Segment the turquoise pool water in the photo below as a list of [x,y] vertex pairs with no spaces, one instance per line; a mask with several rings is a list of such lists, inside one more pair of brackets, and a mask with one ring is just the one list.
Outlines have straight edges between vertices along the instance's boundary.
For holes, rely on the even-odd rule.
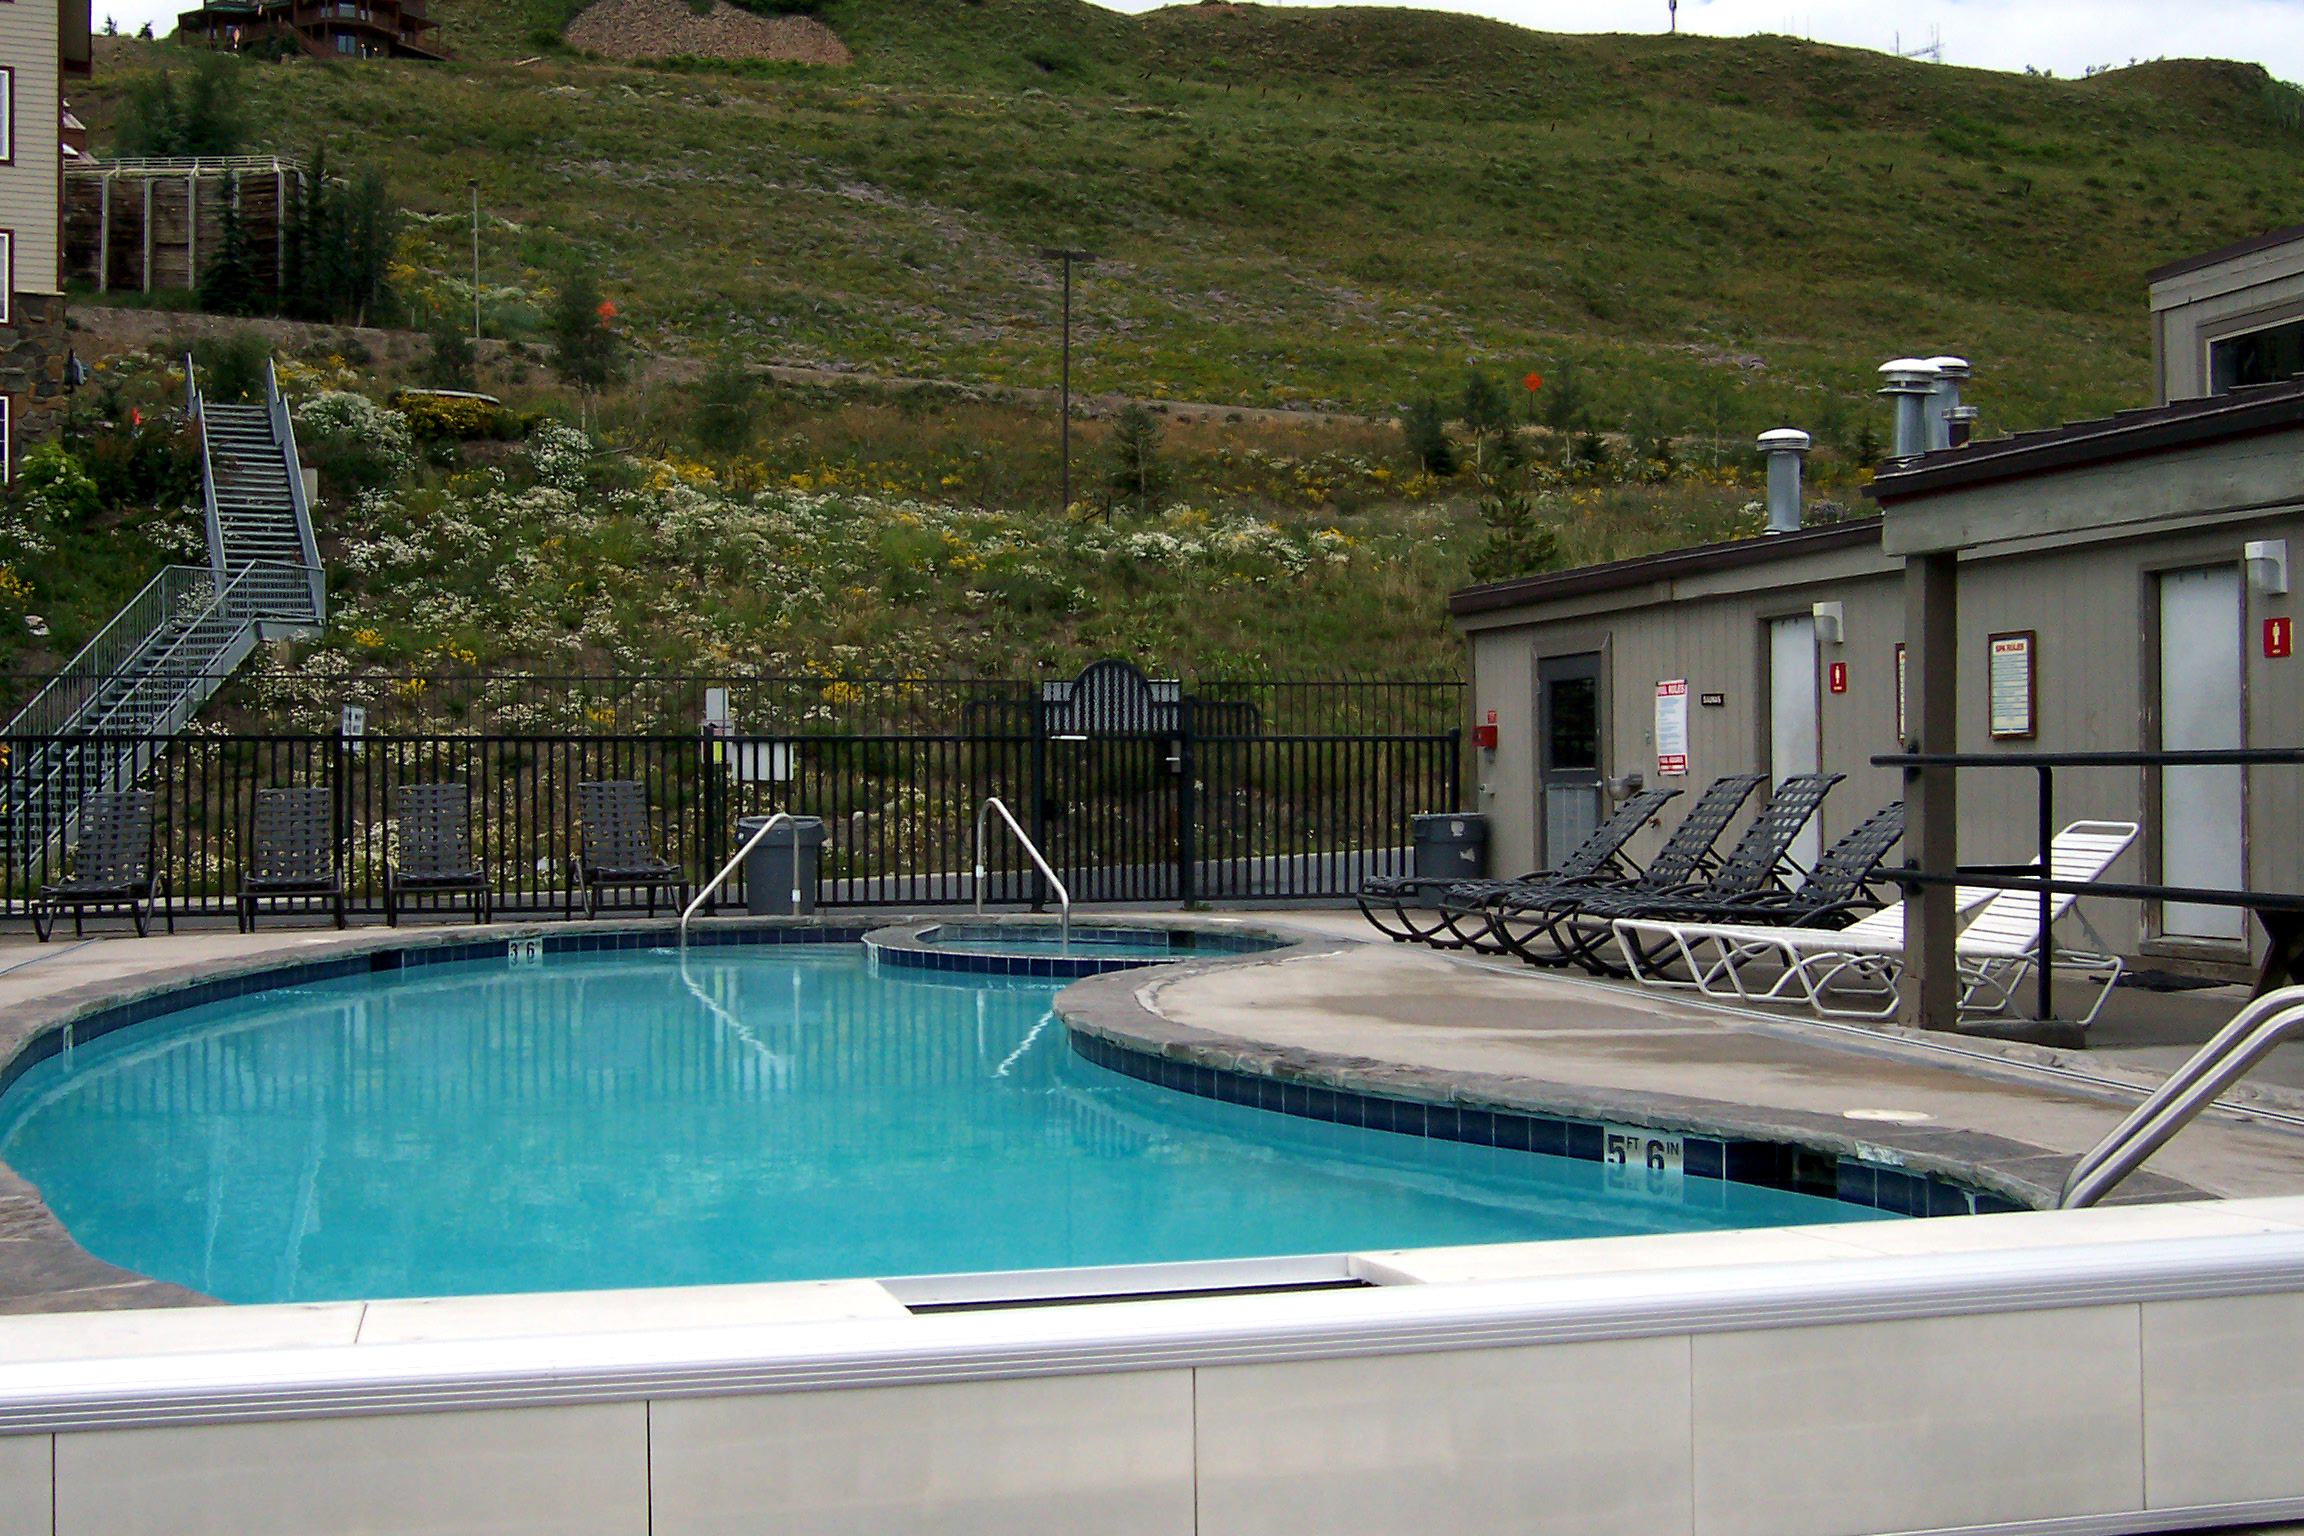
[[1163,1090],[1080,1061],[1048,1011],[1059,982],[870,969],[854,946],[765,946],[664,954],[555,957],[535,966],[483,960],[360,976],[207,1005],[118,1031],[33,1068],[0,1101],[0,1157],[34,1183],[81,1245],[110,1262],[236,1303],[981,1271],[1869,1219],[1879,1213],[1816,1197],[1704,1179],[1618,1188],[1604,1165],[1311,1121]]

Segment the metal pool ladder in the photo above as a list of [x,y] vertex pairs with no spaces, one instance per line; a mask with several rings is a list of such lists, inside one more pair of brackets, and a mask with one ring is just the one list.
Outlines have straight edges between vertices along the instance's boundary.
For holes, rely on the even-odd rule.
[[[690,902],[681,914],[678,932],[678,949],[684,953],[689,921],[777,824],[793,822],[794,818],[790,812],[778,812],[768,818]],[[801,905],[801,893],[797,885],[800,862],[796,849],[793,864],[794,888],[791,895],[793,913],[798,913]],[[981,829],[978,843],[981,850]]]
[[1025,852],[1054,890],[1060,902],[1060,947],[1068,952],[1072,902],[1067,888],[1031,839],[998,796],[986,798],[980,807],[976,827],[974,875],[974,909],[977,916],[984,913],[986,875],[986,831],[988,814],[996,810]]
[[2108,1193],[2290,1034],[2304,1027],[2304,986],[2288,986],[2256,998],[2075,1165],[2064,1184],[2058,1203],[2064,1209],[2091,1206]]

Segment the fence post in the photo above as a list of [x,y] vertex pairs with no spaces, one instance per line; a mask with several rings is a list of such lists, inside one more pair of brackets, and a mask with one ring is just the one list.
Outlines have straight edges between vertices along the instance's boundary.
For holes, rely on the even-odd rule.
[[1180,734],[1178,742],[1178,816],[1177,855],[1179,862],[1179,885],[1182,906],[1191,907],[1197,901],[1196,875],[1198,834],[1196,816],[1196,755],[1194,749],[1196,726],[1196,700],[1187,696],[1180,703]]
[[1461,747],[1463,732],[1459,726],[1451,728],[1447,734],[1446,759],[1446,782],[1449,786],[1450,800],[1447,808],[1451,813],[1463,811],[1464,787]]
[[[698,879],[708,881],[720,868],[727,858],[724,835],[725,815],[722,805],[723,791],[719,769],[718,739],[708,727],[696,740],[698,772],[701,781],[699,797],[701,823],[698,839],[704,854],[703,869]],[[707,898],[703,915],[710,916],[717,912],[717,895]]]
[[[1036,690],[1031,699],[1030,785],[1031,789],[1030,825],[1033,842],[1047,856],[1045,805],[1046,791],[1046,735],[1043,700]],[[1035,913],[1044,912],[1048,893],[1044,879],[1028,860],[1031,897],[1030,910]]]

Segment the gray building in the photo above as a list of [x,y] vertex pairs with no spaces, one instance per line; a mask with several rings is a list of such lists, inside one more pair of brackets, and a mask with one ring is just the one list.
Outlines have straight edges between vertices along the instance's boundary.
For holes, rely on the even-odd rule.
[[[1469,648],[1475,722],[1496,724],[1496,747],[1475,753],[1478,806],[1492,817],[1491,868],[1505,874],[1542,866],[1576,841],[1632,776],[1696,790],[1718,773],[1823,769],[1849,775],[1826,804],[1816,836],[1833,838],[1905,791],[1900,773],[1867,761],[1914,741],[1935,752],[2101,751],[2304,745],[2304,662],[2289,656],[2287,551],[2304,556],[2304,378],[1898,459],[1873,482],[1881,517],[1468,588],[1450,601]],[[2200,887],[2304,891],[2304,768],[2066,769],[2056,776],[2056,821],[2100,817],[2141,822],[2145,833],[2112,876]],[[2093,903],[2103,936],[2129,956],[2235,974],[2261,956],[2264,938],[2237,908]],[[2030,859],[2036,843],[2032,772],[1969,769],[1957,779],[1957,859],[1965,864]],[[1931,734],[1919,716],[1931,685],[1952,708]],[[1632,851],[1651,852],[1664,834],[1657,826]]]
[[2304,225],[2297,225],[2160,267],[2149,272],[2155,398],[2157,403],[2222,393],[2238,385],[2275,382],[2304,371]]

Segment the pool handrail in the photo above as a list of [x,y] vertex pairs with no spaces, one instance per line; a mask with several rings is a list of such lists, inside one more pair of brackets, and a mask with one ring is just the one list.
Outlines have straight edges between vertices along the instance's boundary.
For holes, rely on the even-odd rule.
[[1068,952],[1072,902],[1067,888],[1033,841],[998,796],[990,796],[982,803],[977,817],[973,881],[974,911],[978,916],[984,913],[986,875],[986,830],[988,814],[995,809],[1023,849],[1053,889],[1060,903],[1060,950]]
[[[796,820],[790,812],[777,812],[769,817],[688,904],[681,914],[678,930],[678,948],[684,953],[689,921],[753,850],[780,823],[792,823]],[[793,862],[794,889],[791,894],[793,914],[801,910],[801,893],[798,887],[799,861],[796,855]]]
[[2304,1026],[2304,985],[2274,989],[2251,1000],[2226,1026],[2074,1165],[2059,1194],[2058,1209],[2092,1207],[2251,1069],[2280,1041]]

